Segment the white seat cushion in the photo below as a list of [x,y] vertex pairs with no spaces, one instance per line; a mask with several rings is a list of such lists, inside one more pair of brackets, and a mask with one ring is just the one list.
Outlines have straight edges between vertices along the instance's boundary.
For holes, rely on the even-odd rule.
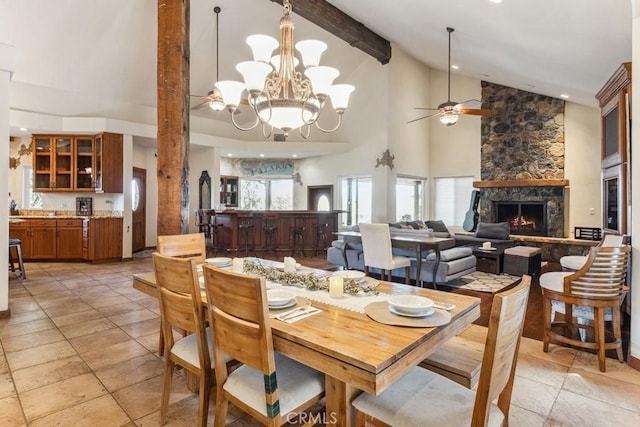
[[[197,334],[191,334],[176,341],[171,350],[171,353],[193,365],[193,366],[200,367],[197,343]],[[212,367],[214,366],[212,337],[211,332],[208,326],[205,331],[207,338],[209,352]],[[232,359],[227,355],[225,355],[225,362],[228,362]]]
[[564,288],[564,277],[572,274],[575,272],[570,272],[548,272],[541,275],[539,281],[541,287],[555,292],[563,292]]
[[[540,276],[540,285],[542,288],[557,292],[563,292],[564,287],[563,278],[575,273],[571,271],[567,271],[565,272],[551,272],[545,273]],[[594,319],[594,312],[592,307],[573,305],[572,309],[572,313],[574,317],[582,318],[592,320]],[[552,319],[556,312],[564,314],[565,312],[565,304],[559,301],[552,300]],[[605,309],[605,320],[609,322],[612,318],[611,309]]]
[[411,258],[401,256],[397,256],[395,254],[392,258],[391,265],[391,269],[394,269],[402,267],[407,267],[411,265]]
[[560,258],[560,263],[563,269],[572,270],[579,270],[586,262],[588,256],[564,256]]
[[[407,427],[446,426],[460,426],[468,427],[471,421],[475,398],[475,392],[442,376],[421,368],[414,368],[407,374],[377,397],[364,392],[353,401],[353,406],[362,412],[370,415],[390,425]],[[501,426],[504,418],[503,414],[495,404],[491,404],[488,426]]]
[[[321,394],[324,390],[324,375],[317,371],[284,356],[279,353],[275,353],[276,372],[279,396],[280,413],[285,414],[296,408],[313,397]],[[266,409],[265,386],[263,373],[246,365],[242,365],[231,373],[223,387],[228,392],[261,414],[267,416]]]

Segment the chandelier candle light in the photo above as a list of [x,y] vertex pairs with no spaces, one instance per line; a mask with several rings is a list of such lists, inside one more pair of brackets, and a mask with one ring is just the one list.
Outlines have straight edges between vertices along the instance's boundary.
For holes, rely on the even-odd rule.
[[[272,37],[264,35],[251,35],[246,40],[253,53],[253,61],[247,61],[237,64],[236,69],[243,75],[244,83],[233,81],[219,81],[214,85],[221,92],[224,102],[230,114],[233,125],[239,130],[248,131],[262,123],[264,137],[268,138],[275,127],[287,134],[293,129],[300,129],[301,136],[306,139],[313,124],[322,131],[328,133],[336,131],[341,125],[343,114],[348,105],[349,96],[354,89],[352,85],[332,83],[339,75],[338,69],[319,65],[321,55],[327,48],[326,43],[315,40],[306,40],[298,42],[295,46],[302,59],[304,71],[297,71],[298,61],[294,54],[293,32],[294,25],[290,18],[291,6],[289,0],[283,0],[284,14],[280,21],[280,44]],[[248,92],[248,102],[256,115],[256,123],[244,129],[235,122],[234,113],[237,109],[245,88]],[[331,129],[323,129],[317,121],[328,97],[338,117],[337,125]],[[279,46],[280,54],[272,57],[272,53]],[[266,126],[270,126],[270,132],[266,131]],[[301,129],[307,125],[306,133]]]

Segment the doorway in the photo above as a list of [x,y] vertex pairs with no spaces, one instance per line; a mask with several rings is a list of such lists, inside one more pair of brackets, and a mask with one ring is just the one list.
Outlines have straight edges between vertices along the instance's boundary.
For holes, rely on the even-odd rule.
[[333,210],[333,185],[321,185],[317,186],[308,186],[308,196],[307,194],[308,205],[307,209],[313,211],[329,211]]
[[146,246],[146,170],[144,169],[133,167],[132,194],[132,252],[144,250]]

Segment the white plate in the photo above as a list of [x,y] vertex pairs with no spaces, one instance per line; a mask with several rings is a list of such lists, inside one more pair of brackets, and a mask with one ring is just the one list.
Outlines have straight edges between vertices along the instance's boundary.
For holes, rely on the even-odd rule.
[[297,301],[295,298],[283,305],[272,305],[270,304],[268,305],[270,309],[282,309],[291,307],[295,305],[296,305]]
[[388,298],[389,304],[398,312],[410,314],[420,314],[433,307],[434,302],[428,298],[416,295],[406,294],[408,295],[394,295]]
[[[283,271],[284,271],[284,263],[280,262],[274,262],[273,261],[272,266],[278,270]],[[296,263],[295,266],[296,270],[300,269],[301,265],[300,263]]]
[[287,290],[277,289],[271,289],[267,291],[267,295],[268,305],[273,308],[280,308],[290,303],[295,300],[295,295]]
[[208,258],[204,261],[208,264],[215,265],[213,266],[219,267],[223,267],[227,266],[231,264],[232,260],[231,258],[223,257],[218,257],[216,258]]
[[389,305],[388,308],[390,312],[396,315],[407,317],[426,317],[432,315],[435,311],[436,310],[432,307],[423,312],[419,313],[407,313],[398,311],[391,305]]
[[361,286],[376,287],[379,285],[380,281],[377,280],[369,277],[366,277],[359,281],[359,285]]
[[365,273],[357,270],[342,270],[340,271],[336,271],[331,274],[334,276],[341,277],[344,279],[351,279],[356,280],[361,282],[364,281],[365,277]]

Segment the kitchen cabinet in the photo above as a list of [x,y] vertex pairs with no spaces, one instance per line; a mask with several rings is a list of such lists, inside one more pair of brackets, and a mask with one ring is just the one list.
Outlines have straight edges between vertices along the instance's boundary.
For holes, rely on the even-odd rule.
[[85,221],[84,225],[82,245],[83,255],[86,254],[85,260],[94,261],[113,261],[122,259],[122,234],[123,218],[119,217],[107,217],[103,218],[92,218]]
[[20,239],[23,259],[56,259],[56,220],[44,219],[30,219],[23,222],[10,225],[9,233],[9,237]]
[[57,233],[56,234],[56,257],[59,259],[83,259],[83,219],[58,219],[56,222]]
[[72,191],[74,188],[73,183],[74,183],[72,171],[74,166],[74,138],[71,136],[58,136],[34,135],[32,144],[33,150],[34,191],[44,192],[55,191]]
[[77,135],[64,136],[46,135],[33,135],[33,145],[34,192],[72,192],[123,193],[123,138],[121,134],[103,133],[95,136]]
[[21,242],[21,251],[23,259],[27,259],[31,258],[31,231],[29,221],[21,221],[23,222],[9,223],[9,237],[12,238],[19,239]]
[[236,176],[224,176],[224,175],[220,177],[220,203],[224,204],[227,207],[238,207],[239,199],[239,178]]
[[623,63],[610,78],[603,87],[596,95],[601,110],[602,124],[601,150],[602,156],[601,168],[602,172],[602,205],[603,229],[622,234],[628,234],[629,230],[627,222],[630,198],[628,194],[630,187],[629,182],[630,158],[631,136],[630,130],[631,82],[631,63]]

